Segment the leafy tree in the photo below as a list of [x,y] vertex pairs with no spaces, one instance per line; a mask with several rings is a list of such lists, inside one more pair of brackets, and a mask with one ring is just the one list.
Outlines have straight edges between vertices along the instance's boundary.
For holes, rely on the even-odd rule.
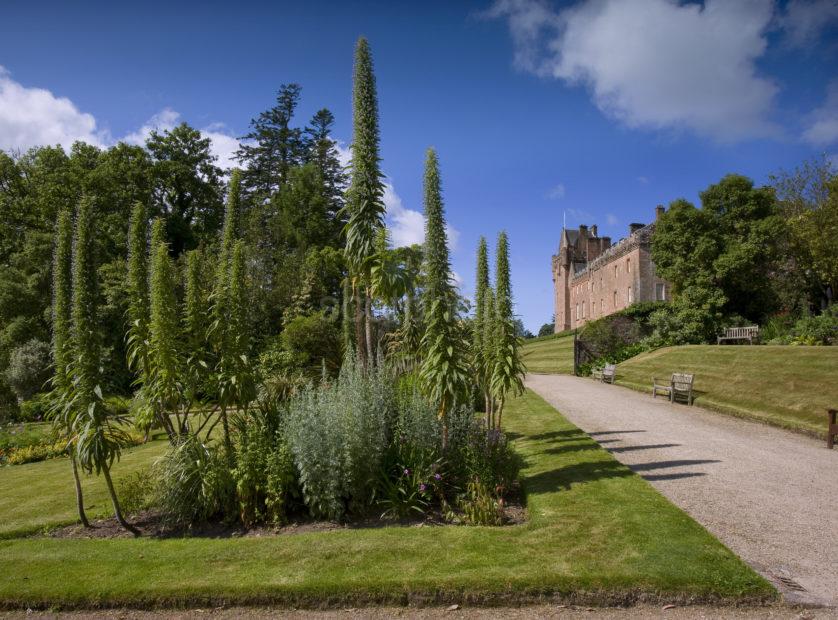
[[112,423],[104,404],[100,384],[100,341],[97,322],[97,300],[96,234],[92,200],[83,198],[78,207],[72,255],[72,337],[74,357],[72,364],[73,384],[72,396],[64,405],[72,412],[64,417],[71,419],[79,464],[85,472],[102,474],[105,479],[116,518],[121,526],[135,535],[140,533],[124,520],[110,473],[111,465],[121,454],[121,446],[126,440],[125,432]]
[[372,58],[367,40],[361,36],[356,44],[353,84],[353,129],[351,181],[347,196],[348,220],[346,227],[346,257],[352,276],[354,297],[358,300],[356,304],[356,342],[362,359],[369,357],[372,351],[372,327],[369,319],[372,309],[370,282],[371,261],[376,253],[376,241],[380,230],[384,224],[385,207],[383,201],[384,187],[380,168],[378,104]]
[[59,212],[56,227],[53,273],[52,353],[54,374],[52,379],[53,393],[53,422],[62,438],[68,442],[67,450],[72,465],[78,516],[84,527],[90,527],[84,508],[82,487],[78,471],[76,452],[76,437],[73,431],[73,412],[68,406],[72,396],[72,376],[71,366],[73,353],[72,336],[72,261],[73,227],[71,212],[67,209]]
[[183,251],[196,247],[201,240],[210,241],[218,229],[222,207],[221,171],[216,165],[216,158],[210,151],[211,141],[186,123],[182,123],[173,129],[160,133],[153,130],[145,145],[153,157],[154,193],[155,215],[162,215],[166,221],[166,234],[173,256],[179,256]]
[[523,377],[525,370],[519,351],[519,337],[515,331],[508,250],[508,239],[505,232],[501,232],[498,237],[496,253],[495,287],[496,341],[496,356],[491,382],[492,391],[497,403],[497,428],[501,428],[503,410],[507,397],[511,393],[517,396],[523,392]]
[[806,162],[792,172],[782,172],[772,177],[772,183],[777,193],[782,214],[787,224],[787,234],[782,238],[785,261],[778,276],[785,305],[794,309],[802,294],[804,298],[801,310],[805,313],[810,308],[832,303],[838,290],[838,231],[838,174],[834,164],[825,156]]
[[538,333],[538,337],[548,336],[555,332],[555,323],[544,323],[539,329]]
[[451,275],[437,155],[433,149],[427,150],[424,183],[424,201],[426,225],[425,234],[425,286],[423,296],[425,330],[422,340],[422,361],[419,374],[421,385],[427,396],[436,404],[443,429],[443,446],[448,446],[448,416],[452,409],[466,400],[468,396],[468,378],[466,354],[468,347],[458,321],[455,292],[451,280]]
[[[778,262],[778,240],[784,231],[772,190],[768,188],[755,188],[749,179],[736,175],[730,175],[701,193],[702,209],[697,209],[685,200],[676,200],[657,223],[652,245],[652,255],[658,274],[673,284],[674,303],[660,314],[684,312],[683,321],[674,315],[672,321],[655,323],[660,327],[667,324],[677,329],[678,323],[690,324],[689,342],[701,342],[713,338],[724,316],[740,316],[750,321],[759,321],[770,313],[778,304],[770,281]],[[673,332],[658,331],[663,341],[682,341],[684,336]]]

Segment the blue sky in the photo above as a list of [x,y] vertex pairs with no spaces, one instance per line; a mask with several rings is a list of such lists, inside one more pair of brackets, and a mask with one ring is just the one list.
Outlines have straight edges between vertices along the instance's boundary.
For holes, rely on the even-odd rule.
[[383,167],[391,182],[387,197],[396,238],[407,242],[421,236],[421,175],[425,148],[433,145],[439,152],[448,218],[453,231],[453,265],[466,293],[471,292],[475,249],[480,234],[493,239],[502,228],[510,234],[516,311],[533,332],[551,317],[550,257],[556,248],[564,216],[569,226],[598,223],[601,233],[620,239],[631,222],[649,222],[656,206],[683,196],[697,202],[699,191],[732,171],[766,183],[770,174],[822,153],[838,155],[838,1],[709,0],[704,3],[680,3],[673,0],[580,0],[569,3],[510,0],[475,2],[263,2],[143,3],[141,10],[123,3],[5,1],[0,34],[0,149],[20,149],[42,143],[68,143],[77,138],[106,145],[119,140],[140,141],[150,128],[184,120],[208,133],[221,157],[228,155],[254,115],[271,105],[279,84],[295,81],[303,86],[299,124],[324,105],[336,114],[336,137],[346,144],[351,140],[351,80],[353,43],[361,33],[369,38],[375,58],[381,114]]

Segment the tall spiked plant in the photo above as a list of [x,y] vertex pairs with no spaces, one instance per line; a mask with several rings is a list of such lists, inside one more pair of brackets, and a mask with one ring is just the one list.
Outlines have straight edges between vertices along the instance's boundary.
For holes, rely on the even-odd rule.
[[73,388],[72,398],[66,403],[68,415],[72,419],[79,463],[84,471],[104,475],[116,518],[124,528],[138,536],[138,531],[124,520],[110,473],[112,463],[120,457],[121,447],[127,440],[125,432],[112,422],[105,407],[99,382],[101,360],[98,329],[97,302],[97,280],[95,223],[93,213],[93,203],[84,197],[78,207],[72,255],[72,318],[73,360],[72,364]]
[[[486,294],[489,287],[489,273],[487,243],[485,237],[481,236],[478,247],[477,258],[475,294],[475,312],[472,335],[472,363],[480,392],[483,397],[488,428],[491,414],[491,376],[488,370],[490,366],[490,359],[487,359],[487,352],[484,348],[484,338],[485,324],[487,320],[486,313]],[[489,316],[488,321],[493,317]]]
[[491,383],[492,391],[497,403],[497,427],[500,428],[505,401],[510,394],[517,395],[523,392],[523,377],[526,371],[519,352],[519,339],[515,332],[509,261],[508,239],[505,232],[501,232],[498,237],[496,255],[496,284],[495,288],[496,302],[495,315],[496,327],[495,360]]
[[372,349],[372,326],[370,320],[372,302],[369,289],[372,262],[376,253],[376,240],[384,222],[385,207],[383,201],[384,187],[380,167],[379,144],[380,139],[377,94],[371,53],[367,40],[361,36],[356,44],[353,83],[353,130],[351,174],[351,181],[347,196],[348,221],[346,227],[346,239],[345,254],[351,271],[356,313],[355,318],[356,342],[359,353],[365,359],[370,356]]
[[234,243],[230,261],[229,278],[226,286],[227,294],[226,322],[221,329],[221,338],[217,366],[218,402],[228,460],[232,463],[234,456],[228,421],[228,409],[237,407],[245,411],[256,396],[255,382],[249,356],[249,331],[247,321],[247,310],[248,306],[245,273],[244,244],[239,240]]
[[494,290],[488,285],[484,292],[484,298],[482,324],[482,333],[478,355],[480,359],[480,370],[482,374],[483,386],[486,391],[485,397],[486,417],[487,428],[494,428],[495,424],[494,412],[495,408],[495,400],[491,382],[494,375],[497,356],[497,327]]
[[454,407],[465,402],[469,396],[466,353],[468,347],[459,324],[456,309],[456,296],[451,281],[451,275],[437,155],[433,149],[427,149],[424,181],[424,203],[426,224],[425,235],[425,285],[423,303],[424,307],[425,329],[422,341],[422,363],[420,369],[420,380],[424,393],[438,406],[438,415],[442,423],[443,446],[448,447],[448,415]]
[[[135,372],[137,376],[135,383],[140,389],[137,395],[137,401],[145,404],[144,386],[149,382],[149,334],[150,310],[147,252],[148,252],[148,238],[147,211],[142,203],[136,203],[131,214],[128,237],[128,318],[127,347],[129,368]],[[143,406],[138,409],[134,423],[140,428],[149,429],[154,421],[153,409],[149,406]]]
[[186,388],[190,401],[197,401],[205,388],[208,371],[208,356],[206,348],[207,337],[206,304],[201,270],[202,254],[200,250],[193,250],[187,253],[183,317],[186,373]]
[[53,415],[53,422],[60,436],[67,441],[67,451],[70,457],[73,472],[77,509],[80,520],[85,527],[90,527],[84,508],[82,489],[78,469],[76,450],[76,438],[73,431],[74,421],[74,409],[65,406],[72,397],[72,384],[71,363],[73,354],[71,329],[72,323],[71,311],[72,297],[72,256],[73,228],[71,212],[63,209],[58,215],[56,230],[55,249],[53,269],[53,332],[52,351],[54,374],[52,379]]
[[149,371],[148,381],[144,388],[146,398],[153,410],[156,418],[166,430],[173,445],[186,431],[186,400],[184,396],[185,387],[183,380],[184,363],[181,357],[181,335],[177,312],[178,306],[175,292],[176,282],[175,269],[169,254],[169,247],[165,240],[165,231],[163,219],[156,219],[152,228],[150,284]]

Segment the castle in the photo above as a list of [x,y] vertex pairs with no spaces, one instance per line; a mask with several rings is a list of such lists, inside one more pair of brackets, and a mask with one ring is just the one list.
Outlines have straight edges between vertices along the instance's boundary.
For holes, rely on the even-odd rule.
[[[556,333],[583,326],[587,321],[603,317],[625,308],[633,303],[669,299],[670,285],[656,275],[651,256],[651,239],[655,226],[654,222],[647,225],[630,223],[628,236],[612,246],[610,237],[598,237],[596,224],[589,228],[582,224],[578,230],[562,229],[558,252],[552,258],[552,274],[554,285],[554,329]],[[656,220],[665,212],[664,207],[657,206]]]

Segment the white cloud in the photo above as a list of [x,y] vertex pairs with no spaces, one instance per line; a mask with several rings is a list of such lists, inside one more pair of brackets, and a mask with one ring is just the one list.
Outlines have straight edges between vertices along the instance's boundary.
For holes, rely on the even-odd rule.
[[645,176],[639,176],[635,179],[640,183],[645,185],[650,182],[649,178]]
[[606,221],[607,225],[611,226],[615,226],[619,224],[619,219],[613,214],[606,214]]
[[[231,168],[237,164],[233,157],[239,146],[239,140],[227,131],[225,125],[221,123],[214,123],[200,130],[203,137],[211,139],[210,152],[217,157],[217,165],[225,169]],[[124,136],[122,140],[130,144],[144,145],[152,131],[162,132],[171,130],[181,122],[181,115],[173,109],[166,107],[146,121],[139,129]]]
[[838,19],[838,3],[834,0],[790,0],[786,8],[785,14],[780,18],[779,22],[786,35],[786,41],[790,46],[800,48],[810,46],[816,43],[823,31]]
[[630,128],[687,129],[723,142],[775,135],[779,130],[767,119],[778,87],[770,80],[758,75],[755,63],[767,49],[766,34],[774,14],[771,0],[708,0],[703,4],[682,4],[673,0],[585,0],[556,14],[542,0],[498,0],[488,15],[507,18],[515,46],[515,65],[522,69],[588,87],[599,110]]
[[566,194],[566,189],[563,184],[559,183],[549,190],[547,197],[552,200],[560,200],[564,198]]
[[[391,179],[386,179],[383,198],[386,210],[386,221],[394,247],[401,247],[424,243],[425,229],[424,215],[419,211],[406,208],[397,192]],[[336,143],[339,162],[346,168],[351,164],[351,150],[339,139]],[[452,252],[457,248],[460,235],[458,231],[449,224],[447,228],[448,245]]]
[[827,91],[827,96],[823,106],[813,111],[808,118],[808,125],[801,136],[805,141],[818,146],[823,146],[838,142],[838,80],[834,80],[830,84]]
[[0,149],[9,150],[19,149],[24,150],[34,146],[51,145],[60,145],[68,149],[75,141],[80,140],[99,146],[108,142],[107,132],[97,129],[96,119],[90,114],[81,112],[69,98],[55,96],[51,91],[45,89],[25,86],[13,80],[10,73],[0,65]]

